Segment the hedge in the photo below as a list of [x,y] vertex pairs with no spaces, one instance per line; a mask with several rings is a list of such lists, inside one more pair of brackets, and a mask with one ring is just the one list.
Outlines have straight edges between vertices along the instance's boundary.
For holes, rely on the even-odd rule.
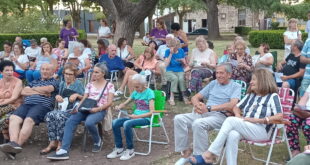
[[[36,39],[38,43],[42,37],[46,37],[48,40],[52,45],[54,47],[59,37],[59,33],[15,33],[17,34],[9,33],[2,33],[4,34],[0,34],[0,50],[3,50],[3,46],[2,46],[4,42],[5,41],[7,40],[12,42],[12,44],[15,40],[16,35],[17,36],[21,36],[24,39]],[[86,39],[87,37],[87,35],[84,30],[78,30],[79,36],[78,40],[79,39]]]
[[[286,31],[282,30],[263,30],[261,31],[251,31],[249,34],[249,40],[250,44],[254,47],[260,47],[258,46],[262,43],[268,43],[271,49],[283,49],[284,47],[284,40],[283,33]],[[307,33],[303,32],[302,33],[302,38],[304,43],[308,36]]]
[[235,33],[240,34],[238,35],[244,36],[248,35],[248,33],[252,30],[251,27],[241,26],[237,26],[239,27],[235,27]]

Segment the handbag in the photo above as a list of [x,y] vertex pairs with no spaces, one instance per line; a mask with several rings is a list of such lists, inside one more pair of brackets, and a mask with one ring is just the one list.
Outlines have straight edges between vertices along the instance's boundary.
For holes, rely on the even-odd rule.
[[96,100],[88,98],[87,98],[83,101],[79,107],[78,111],[82,112],[83,113],[89,113],[89,112],[92,108],[97,107],[97,104],[100,99],[102,96],[107,86],[108,82],[107,81],[98,99]]

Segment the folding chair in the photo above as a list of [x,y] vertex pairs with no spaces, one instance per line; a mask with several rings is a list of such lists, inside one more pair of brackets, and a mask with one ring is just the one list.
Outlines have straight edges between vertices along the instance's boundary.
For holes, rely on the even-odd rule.
[[[166,97],[165,93],[162,91],[155,90],[154,92],[155,96],[155,111],[152,115],[150,121],[150,125],[140,126],[136,126],[133,130],[137,141],[145,142],[148,143],[148,151],[146,152],[135,152],[136,154],[141,155],[149,155],[151,151],[151,147],[152,143],[159,144],[168,144],[169,142],[169,137],[168,137],[166,129],[163,122],[164,112],[166,112],[166,110],[164,110]],[[154,127],[162,127],[165,135],[166,140],[164,141],[156,141],[152,140],[153,130]],[[135,129],[139,129],[142,128],[149,128],[149,138],[147,139],[140,139],[137,134],[135,130]],[[119,112],[118,119],[121,115],[122,111]]]
[[119,87],[118,78],[118,71],[120,70],[112,70],[110,71],[111,75],[110,78],[110,82],[113,83],[113,81],[116,81],[116,87],[118,88]]
[[[82,146],[81,150],[85,152],[86,152],[86,147],[88,132],[88,130],[85,126],[84,122],[82,122],[84,125],[83,139]],[[102,122],[104,121],[101,121],[97,123],[97,125],[99,133],[100,138],[103,140],[103,126]]]
[[[280,124],[276,124],[277,126],[274,131],[271,139],[267,141],[261,142],[246,140],[240,140],[245,143],[249,144],[250,152],[253,159],[264,162],[268,165],[269,163],[272,164],[277,164],[279,163],[272,162],[270,161],[272,153],[273,147],[276,144],[284,143],[285,141],[289,154],[290,158],[292,158],[287,137],[285,124],[281,123]],[[289,88],[279,88],[279,94],[282,107],[283,111],[283,118],[285,122],[289,122],[289,115],[290,115],[294,100],[294,96],[295,94],[293,90]],[[260,146],[264,147],[265,146],[270,146],[267,158],[267,160],[262,159],[255,157],[253,151],[251,147],[251,145]]]

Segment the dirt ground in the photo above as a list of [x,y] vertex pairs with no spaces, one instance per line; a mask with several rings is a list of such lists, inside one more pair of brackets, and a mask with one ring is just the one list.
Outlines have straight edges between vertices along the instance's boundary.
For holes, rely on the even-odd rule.
[[[83,126],[79,126],[71,148],[70,159],[65,161],[51,161],[47,159],[45,155],[40,155],[39,152],[43,148],[48,144],[48,140],[46,132],[46,128],[45,124],[41,124],[35,127],[31,138],[23,147],[23,152],[17,155],[16,160],[8,160],[4,154],[0,152],[0,165],[19,165],[17,164],[30,165],[55,164],[60,165],[64,164],[69,165],[100,165],[104,164],[123,165],[142,165],[153,164],[157,162],[161,159],[166,157],[170,157],[174,153],[173,128],[173,120],[174,114],[170,113],[165,115],[164,120],[170,141],[168,145],[152,144],[152,150],[150,156],[145,156],[137,155],[130,160],[126,161],[122,161],[116,158],[112,160],[106,158],[106,155],[112,151],[114,145],[112,131],[104,132],[104,144],[101,152],[97,153],[92,153],[91,150],[92,143],[91,136],[88,136],[87,141],[87,151],[85,152],[81,151],[82,145]],[[164,133],[161,128],[153,129],[154,133],[153,140],[164,140]],[[135,151],[147,151],[148,147],[147,143],[139,142],[135,142]],[[141,129],[137,131],[139,137],[148,138],[148,129],[141,130]]]

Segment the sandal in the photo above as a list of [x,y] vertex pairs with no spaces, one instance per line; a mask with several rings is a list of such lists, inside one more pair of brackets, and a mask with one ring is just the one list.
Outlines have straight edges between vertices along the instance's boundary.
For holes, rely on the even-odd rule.
[[57,147],[48,147],[50,146],[47,147],[40,151],[40,155],[45,155],[55,150]]
[[175,105],[175,104],[174,100],[168,100],[169,104],[173,106]]
[[191,104],[191,102],[187,97],[183,97],[184,103],[187,105]]
[[[202,156],[203,155],[195,155],[189,159],[189,162],[193,165],[213,165],[213,163],[209,163],[205,162]],[[197,162],[193,162],[193,157],[196,161]]]

